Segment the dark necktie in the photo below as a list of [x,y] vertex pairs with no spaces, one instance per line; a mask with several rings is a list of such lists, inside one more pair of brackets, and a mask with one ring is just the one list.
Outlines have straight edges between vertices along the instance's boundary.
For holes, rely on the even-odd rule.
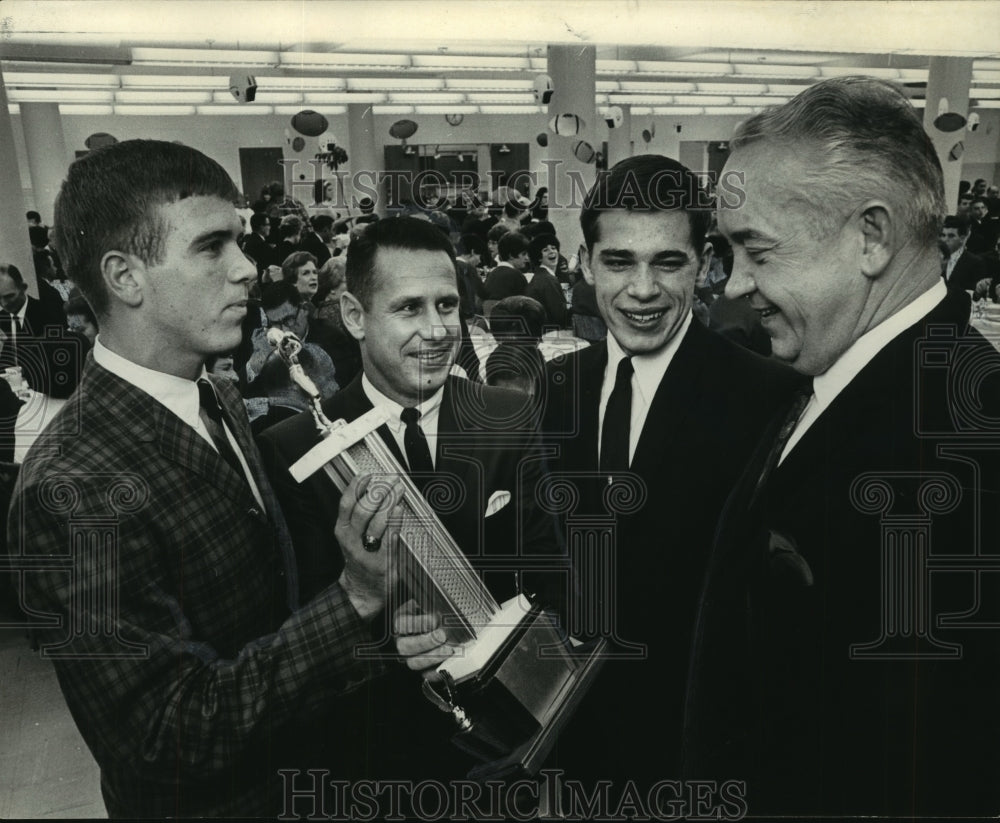
[[796,393],[768,454],[757,481],[750,502],[750,507],[757,501],[767,481],[778,464],[780,457],[813,393],[812,378],[801,384]]
[[225,432],[222,413],[214,388],[207,379],[203,378],[197,381],[200,403],[200,416],[207,429],[220,455],[246,483],[246,477],[243,468]]
[[416,408],[404,408],[401,414],[401,420],[405,424],[404,445],[410,473],[419,489],[430,479],[429,475],[435,470],[425,434],[417,421],[421,414]]
[[9,358],[13,363],[17,364],[17,339],[21,330],[18,322],[15,316],[5,311],[0,314],[0,328],[6,336],[6,341],[10,347],[10,354]]
[[619,362],[615,384],[608,401],[602,426],[599,471],[610,475],[616,472],[626,472],[629,467],[630,424],[632,400],[631,380],[633,372],[633,367],[630,357],[625,357]]

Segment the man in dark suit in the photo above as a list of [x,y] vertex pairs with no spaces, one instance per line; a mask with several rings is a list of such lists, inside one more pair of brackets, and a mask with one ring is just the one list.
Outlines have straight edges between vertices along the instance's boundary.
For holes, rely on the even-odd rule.
[[265,271],[272,265],[280,265],[281,261],[277,259],[277,255],[273,245],[269,244],[267,239],[272,228],[267,214],[257,212],[250,216],[250,226],[251,232],[244,239],[243,250],[256,264],[258,278],[262,278]]
[[[377,433],[420,488],[461,550],[476,564],[486,565],[485,581],[499,602],[514,595],[524,555],[547,556],[561,573],[555,522],[537,506],[534,495],[543,467],[537,447],[536,421],[523,396],[449,375],[460,343],[460,304],[453,249],[446,235],[424,220],[402,217],[374,223],[349,246],[346,269],[347,291],[341,298],[343,325],[361,344],[363,373],[322,405],[328,419],[351,421],[375,407],[386,412],[388,420]],[[366,776],[389,778],[461,777],[470,766],[448,744],[455,723],[422,698],[418,676],[399,667],[364,690],[357,709],[362,731],[355,742],[340,741],[338,748],[355,752],[355,762],[343,765],[349,771],[366,766]],[[262,435],[261,448],[294,537],[304,594],[321,590],[341,574],[342,558],[335,540],[337,488],[322,471],[298,486],[287,469],[320,440],[312,415],[305,414],[274,426]],[[407,618],[393,628],[413,636],[404,642],[410,653],[445,654],[448,650],[433,636],[435,615]],[[556,577],[525,577],[524,592],[556,591]]]
[[331,252],[328,244],[332,243],[334,220],[333,216],[328,214],[318,214],[310,219],[310,228],[304,233],[299,245],[300,250],[310,253],[315,257],[317,267],[322,267],[331,257]]
[[27,284],[15,265],[0,265],[0,330],[3,334],[0,356],[0,368],[19,366],[26,381],[31,388],[44,394],[60,398],[67,398],[77,386],[88,344],[82,336],[68,330],[61,298],[48,282],[41,279],[37,283],[44,298],[46,288],[53,296],[53,300],[37,299],[27,294]]
[[559,259],[559,242],[554,235],[539,235],[532,238],[529,243],[529,256],[533,271],[523,295],[539,300],[546,312],[546,325],[550,327],[564,328],[569,325],[569,310],[566,304],[566,296],[556,275]]
[[949,287],[961,290],[974,290],[980,281],[989,276],[988,266],[981,258],[967,249],[966,245],[969,238],[970,228],[969,220],[960,216],[950,215],[945,218],[939,237],[940,241],[946,244],[950,252],[950,257],[945,261],[944,278]]
[[905,94],[891,83],[865,78],[844,78],[817,83],[778,109],[749,118],[737,131],[725,171],[742,173],[744,196],[739,208],[719,208],[719,228],[734,247],[734,267],[726,294],[749,299],[772,339],[774,354],[810,381],[774,422],[723,512],[699,608],[685,721],[688,775],[745,779],[750,815],[935,817],[995,815],[999,807],[1000,684],[994,566],[1000,503],[1000,354],[969,325],[969,298],[940,282],[937,238],[945,206],[942,173],[933,145]]
[[597,305],[609,331],[608,339],[550,365],[543,428],[550,443],[560,451],[555,475],[580,486],[577,507],[567,515],[568,528],[582,518],[614,520],[606,556],[570,558],[579,568],[583,602],[576,608],[615,639],[617,659],[609,661],[561,746],[560,765],[591,780],[611,780],[620,792],[627,779],[645,786],[678,777],[684,674],[697,597],[718,513],[793,374],[714,334],[692,317],[695,279],[709,265],[710,247],[705,238],[710,214],[699,202],[696,176],[676,161],[653,154],[626,159],[601,176],[585,200],[581,221],[586,247],[580,250],[584,279],[595,289]]
[[100,333],[79,389],[32,446],[21,469],[9,519],[9,548],[34,566],[24,574],[24,601],[33,614],[46,617],[35,630],[45,654],[53,659],[66,702],[101,771],[102,794],[111,817],[272,817],[282,811],[281,767],[294,765],[344,693],[369,676],[374,666],[354,656],[355,647],[370,638],[370,618],[381,608],[387,589],[384,552],[364,552],[360,536],[384,530],[390,499],[376,505],[354,487],[345,499],[337,532],[346,558],[343,573],[304,605],[299,600],[294,559],[284,519],[260,463],[240,398],[231,383],[206,378],[205,361],[238,346],[254,269],[237,246],[236,188],[221,166],[188,146],[136,139],[90,153],[71,166],[56,205],[59,240],[69,271],[100,319]]
[[530,265],[527,238],[516,232],[508,232],[498,241],[498,251],[500,263],[488,273],[485,283],[484,309],[488,316],[489,310],[496,301],[509,297],[523,294],[528,283],[524,273]]

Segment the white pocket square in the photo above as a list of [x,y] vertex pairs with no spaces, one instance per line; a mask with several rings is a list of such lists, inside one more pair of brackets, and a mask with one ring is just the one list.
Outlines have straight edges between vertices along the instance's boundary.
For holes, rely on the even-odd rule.
[[485,514],[485,518],[490,517],[510,503],[511,495],[509,491],[503,490],[498,490],[492,494],[488,502]]

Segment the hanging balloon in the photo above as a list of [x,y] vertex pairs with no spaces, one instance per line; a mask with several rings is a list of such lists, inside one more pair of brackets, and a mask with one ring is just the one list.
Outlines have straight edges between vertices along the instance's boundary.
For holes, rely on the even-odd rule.
[[608,127],[612,129],[620,127],[623,123],[624,119],[624,113],[620,106],[611,106],[605,113],[604,118]]
[[964,152],[964,141],[959,141],[950,149],[948,157],[950,161],[956,161],[960,159]]
[[544,132],[540,132],[536,137],[536,141],[540,147],[548,147],[548,135]]
[[327,119],[321,114],[312,110],[303,110],[294,115],[291,120],[292,127],[300,134],[311,137],[316,137],[326,131],[329,125]]
[[418,124],[410,120],[402,119],[394,123],[390,126],[389,133],[393,138],[405,140],[412,136],[418,130]]
[[458,126],[463,122],[464,118],[464,114],[446,114],[445,117],[447,123],[452,126]]
[[647,144],[651,142],[652,138],[652,134],[650,130],[644,129],[641,134],[643,141]]
[[101,132],[90,135],[85,141],[85,147],[92,150],[115,144],[118,140],[113,135],[106,133]]
[[575,157],[582,162],[589,164],[594,162],[596,158],[596,153],[592,145],[585,141],[578,141],[573,148],[573,152]]
[[303,150],[305,146],[305,139],[300,136],[296,136],[292,142],[292,147],[294,151],[299,152]]
[[551,76],[543,74],[536,77],[534,81],[534,94],[536,102],[546,106],[551,100],[554,90]]
[[552,118],[549,123],[549,130],[558,135],[565,136],[574,136],[580,132],[585,126],[583,119],[574,114],[561,114]]

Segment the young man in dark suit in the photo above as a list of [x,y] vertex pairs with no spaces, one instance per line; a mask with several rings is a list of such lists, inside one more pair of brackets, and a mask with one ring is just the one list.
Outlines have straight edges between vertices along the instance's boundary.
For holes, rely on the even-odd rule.
[[577,607],[616,641],[616,659],[608,662],[564,742],[560,759],[569,772],[621,786],[629,779],[646,786],[677,777],[685,666],[699,590],[719,512],[764,426],[791,385],[792,374],[704,328],[691,314],[696,278],[709,265],[711,248],[705,239],[710,217],[695,175],[676,161],[653,154],[626,159],[601,176],[586,198],[580,220],[586,245],[580,252],[584,278],[594,289],[600,314],[609,329],[607,339],[550,365],[543,428],[549,443],[560,452],[554,473],[579,487],[578,504],[567,516],[568,527],[583,517],[615,520],[605,555],[574,558],[584,599]]
[[[536,419],[524,396],[450,375],[460,343],[460,302],[453,249],[447,236],[429,222],[401,216],[376,222],[350,243],[346,267],[347,291],[341,298],[343,324],[361,345],[362,374],[321,405],[328,419],[351,421],[374,408],[384,410],[389,421],[376,430],[405,471],[413,478],[457,545],[474,564],[484,566],[486,583],[498,602],[514,595],[522,584],[526,593],[556,593],[558,573],[564,574],[555,522],[537,505],[535,495],[544,465],[537,447]],[[361,691],[356,709],[361,728],[357,740],[337,744],[356,753],[354,764],[344,761],[345,770],[381,778],[461,778],[472,764],[450,746],[454,721],[422,698],[419,676],[400,666]],[[322,471],[298,486],[287,469],[321,440],[312,416],[306,413],[266,430],[261,439],[262,452],[289,523],[299,559],[299,575],[305,592],[320,591],[341,573],[342,558],[335,539],[339,492]],[[450,651],[433,637],[437,615],[406,617],[394,625],[387,610],[384,628],[415,637],[408,644],[430,643],[420,651],[441,656]],[[520,576],[523,556],[550,558],[553,576]],[[415,669],[427,664],[426,655],[411,663]]]
[[689,776],[743,778],[751,817],[935,817],[995,815],[999,807],[1000,674],[993,556],[1000,519],[1000,354],[969,325],[970,298],[941,283],[937,242],[945,205],[942,172],[934,147],[906,96],[894,84],[857,76],[817,83],[783,106],[749,119],[738,129],[724,173],[743,175],[745,199],[740,209],[719,209],[719,228],[734,247],[734,266],[726,294],[749,299],[771,337],[774,354],[812,382],[775,420],[725,508],[699,611],[689,684],[686,736]]
[[377,505],[353,488],[341,508],[337,534],[345,557],[344,571],[306,604],[299,600],[294,557],[281,511],[262,468],[240,397],[231,383],[206,377],[206,359],[237,348],[254,269],[237,245],[236,188],[221,166],[188,146],[137,139],[92,152],[71,166],[56,205],[59,241],[69,271],[99,318],[100,331],[78,391],[40,436],[22,465],[9,518],[9,548],[35,567],[24,573],[24,604],[45,619],[35,629],[45,655],[53,658],[66,703],[101,770],[102,791],[110,817],[273,817],[284,809],[280,768],[295,765],[320,724],[334,714],[339,696],[369,677],[374,667],[353,654],[370,636],[369,620],[380,610],[389,585],[384,554],[363,551],[361,534],[384,530],[390,498]]

